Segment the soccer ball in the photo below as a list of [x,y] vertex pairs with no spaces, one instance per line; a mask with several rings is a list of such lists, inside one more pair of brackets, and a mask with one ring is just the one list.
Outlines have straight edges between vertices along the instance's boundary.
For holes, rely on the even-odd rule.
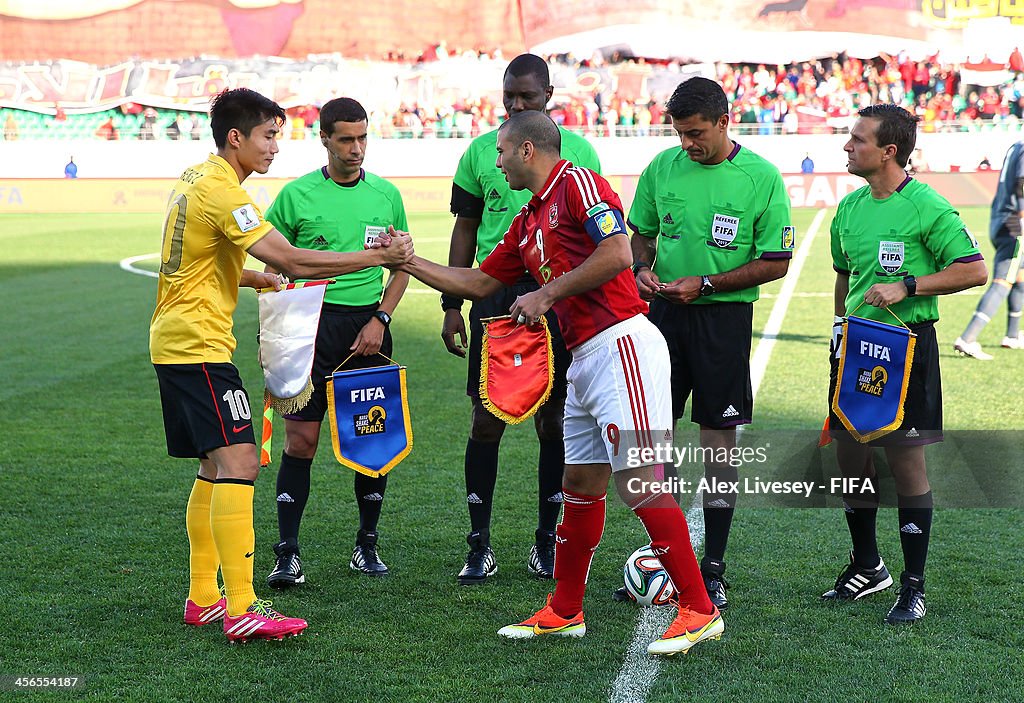
[[641,606],[666,605],[675,595],[675,588],[670,578],[649,544],[636,550],[627,560],[624,567],[624,582],[626,590],[630,597]]

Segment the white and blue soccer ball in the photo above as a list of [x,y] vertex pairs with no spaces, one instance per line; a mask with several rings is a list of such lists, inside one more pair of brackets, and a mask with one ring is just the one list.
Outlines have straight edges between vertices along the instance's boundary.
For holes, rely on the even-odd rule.
[[662,605],[667,605],[675,595],[675,588],[670,578],[649,544],[634,551],[627,560],[624,567],[624,585],[629,596],[641,606]]

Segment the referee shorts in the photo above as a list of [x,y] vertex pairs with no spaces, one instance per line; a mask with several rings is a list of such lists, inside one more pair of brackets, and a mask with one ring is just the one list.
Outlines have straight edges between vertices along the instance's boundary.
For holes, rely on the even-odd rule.
[[691,421],[707,427],[721,429],[751,423],[753,411],[753,396],[750,375],[750,357],[753,304],[749,303],[719,303],[704,305],[678,305],[656,297],[650,305],[649,319],[659,328],[667,343],[670,357],[673,417],[678,420],[683,415],[687,400],[692,393]]
[[[313,422],[322,422],[328,410],[326,387],[327,379],[352,353],[350,349],[364,326],[369,323],[378,307],[377,304],[366,306],[348,306],[324,303],[316,339],[312,374],[313,394],[308,404],[296,413],[285,415],[286,419]],[[390,329],[385,328],[380,353],[370,356],[352,356],[339,371],[374,367],[391,363],[379,355],[392,356],[393,342]]]

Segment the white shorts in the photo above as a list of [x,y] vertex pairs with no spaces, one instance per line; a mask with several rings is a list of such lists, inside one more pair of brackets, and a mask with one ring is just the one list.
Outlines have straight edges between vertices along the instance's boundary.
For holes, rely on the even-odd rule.
[[650,459],[650,448],[672,446],[672,416],[669,354],[665,340],[657,328],[641,314],[605,330],[572,350],[572,361],[567,372],[568,388],[564,417],[565,464],[610,463],[613,471],[661,463]]

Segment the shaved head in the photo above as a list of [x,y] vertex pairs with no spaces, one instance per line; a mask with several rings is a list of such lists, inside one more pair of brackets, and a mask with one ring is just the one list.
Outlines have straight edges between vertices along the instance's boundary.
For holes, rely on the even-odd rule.
[[514,147],[521,145],[527,141],[531,142],[538,152],[560,156],[561,135],[556,125],[545,113],[537,111],[526,111],[511,115],[508,120],[501,125],[499,130],[506,142]]

